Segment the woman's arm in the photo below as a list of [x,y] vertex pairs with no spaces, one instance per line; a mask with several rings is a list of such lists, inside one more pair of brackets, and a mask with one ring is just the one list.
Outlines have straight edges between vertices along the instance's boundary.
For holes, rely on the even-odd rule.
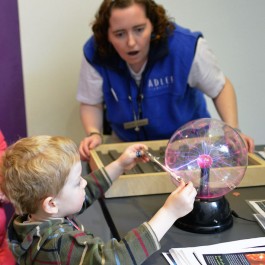
[[92,105],[81,103],[80,106],[80,110],[81,120],[84,128],[87,135],[81,142],[79,148],[80,155],[82,160],[89,160],[90,154],[90,150],[101,144],[103,139],[102,138],[103,116],[103,106],[102,104]]
[[[214,104],[219,115],[224,122],[234,128],[238,129],[239,127],[238,119],[237,104],[236,96],[235,91],[232,84],[228,78],[227,77],[223,88],[219,94],[218,95],[218,96],[213,99]],[[254,152],[254,140],[248,136],[240,132],[240,134],[246,145],[249,152]]]
[[236,95],[233,86],[228,78],[227,77],[223,88],[216,98],[213,99],[214,104],[219,115],[222,120],[229,125],[234,128],[238,128],[239,125],[238,122],[237,104]]

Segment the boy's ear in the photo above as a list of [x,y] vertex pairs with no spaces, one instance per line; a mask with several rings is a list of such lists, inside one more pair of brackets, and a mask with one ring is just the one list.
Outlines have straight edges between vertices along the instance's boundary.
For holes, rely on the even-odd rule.
[[55,201],[53,197],[48,197],[45,199],[44,200],[42,204],[43,210],[47,213],[51,214],[55,214],[58,213],[58,208]]

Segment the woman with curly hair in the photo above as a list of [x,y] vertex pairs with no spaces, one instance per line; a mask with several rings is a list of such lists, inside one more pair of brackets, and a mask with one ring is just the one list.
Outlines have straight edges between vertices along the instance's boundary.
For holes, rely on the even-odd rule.
[[[112,141],[124,141],[128,142],[169,139],[178,128],[191,120],[210,117],[204,96],[208,96],[212,99],[221,119],[229,125],[237,129],[239,125],[237,111],[236,95],[232,84],[218,66],[216,58],[212,52],[202,34],[182,27],[168,17],[163,6],[152,0],[104,0],[101,4],[92,25],[93,35],[84,45],[84,58],[82,62],[77,95],[77,99],[80,103],[80,110],[82,122],[87,135],[80,144],[79,150],[83,160],[89,159],[90,150],[101,144],[103,140],[102,134],[103,128],[103,114],[106,110],[106,119],[112,128]],[[249,137],[241,133],[250,151],[254,150],[254,141]]]

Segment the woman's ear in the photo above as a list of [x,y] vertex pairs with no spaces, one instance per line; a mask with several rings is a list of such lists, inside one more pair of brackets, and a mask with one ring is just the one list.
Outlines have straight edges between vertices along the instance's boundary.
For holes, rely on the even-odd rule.
[[49,214],[57,214],[58,212],[58,208],[55,201],[53,197],[48,197],[45,199],[44,200],[42,204],[42,207],[45,212]]

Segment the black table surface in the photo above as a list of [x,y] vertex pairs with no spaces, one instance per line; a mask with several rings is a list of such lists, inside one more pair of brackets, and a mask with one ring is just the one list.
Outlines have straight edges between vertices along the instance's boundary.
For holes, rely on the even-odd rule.
[[[210,234],[201,234],[184,231],[174,226],[171,227],[161,241],[161,249],[150,257],[147,261],[142,264],[146,265],[156,265],[168,264],[160,252],[165,252],[174,247],[189,247],[213,244],[235,240],[252,238],[265,236],[265,232],[257,223],[233,217],[233,226],[230,228],[222,232]],[[161,194],[159,195],[151,195],[117,198],[111,198],[104,200],[120,237],[124,236],[128,231],[144,222],[149,220],[154,214],[163,204],[169,194]],[[233,210],[237,213],[239,217],[254,220],[252,208],[247,204],[246,200],[254,200],[265,199],[265,186],[256,187],[238,188],[229,193],[225,197],[229,202],[231,210]]]

